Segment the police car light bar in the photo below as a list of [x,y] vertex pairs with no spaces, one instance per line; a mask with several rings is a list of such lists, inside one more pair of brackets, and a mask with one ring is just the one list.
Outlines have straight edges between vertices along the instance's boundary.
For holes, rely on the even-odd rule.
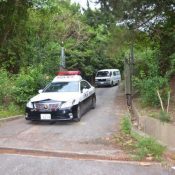
[[60,72],[57,72],[57,75],[61,76],[70,75],[81,75],[81,72],[79,71],[64,71]]

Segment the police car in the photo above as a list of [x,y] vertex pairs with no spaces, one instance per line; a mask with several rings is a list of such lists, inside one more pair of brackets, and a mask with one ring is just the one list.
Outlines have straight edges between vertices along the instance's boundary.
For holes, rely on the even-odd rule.
[[83,79],[82,78],[79,71],[66,71],[64,72],[59,72],[57,76],[55,77],[51,83],[46,86],[43,90],[39,90],[39,94],[30,99],[26,106],[26,120],[31,120],[48,121],[71,120],[80,121],[81,116],[88,110],[91,108],[95,108],[96,104],[96,98],[95,89],[90,83]]

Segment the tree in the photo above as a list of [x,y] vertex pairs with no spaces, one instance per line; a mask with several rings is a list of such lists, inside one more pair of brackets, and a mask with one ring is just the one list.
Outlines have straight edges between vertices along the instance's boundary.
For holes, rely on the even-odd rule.
[[18,26],[21,21],[26,19],[27,15],[27,9],[29,8],[30,4],[30,3],[24,0],[2,0],[4,1],[0,1],[0,13],[1,11],[0,18],[1,21],[0,26],[0,47],[2,47],[9,41],[7,40],[14,36],[18,30]]
[[175,22],[175,1],[173,0],[133,0],[129,1],[121,0],[98,0],[101,4],[102,9],[106,14],[106,11],[113,14],[118,22],[122,22],[131,30],[141,30],[147,33],[150,38],[155,41],[155,45],[159,46],[159,54],[157,59],[159,59],[160,73],[163,75],[171,68],[172,56],[174,60],[175,46],[174,28]]

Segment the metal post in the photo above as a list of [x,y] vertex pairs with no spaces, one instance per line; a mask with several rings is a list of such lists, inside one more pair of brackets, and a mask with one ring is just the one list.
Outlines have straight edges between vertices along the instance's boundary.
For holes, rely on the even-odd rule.
[[61,53],[60,66],[60,71],[66,70],[65,69],[65,55],[64,48],[64,44],[62,41],[61,49]]

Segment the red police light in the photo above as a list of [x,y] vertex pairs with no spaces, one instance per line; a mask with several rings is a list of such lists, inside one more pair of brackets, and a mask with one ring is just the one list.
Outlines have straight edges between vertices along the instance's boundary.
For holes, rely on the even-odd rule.
[[64,71],[60,72],[57,72],[57,75],[60,76],[74,75],[81,75],[81,72],[79,71]]

